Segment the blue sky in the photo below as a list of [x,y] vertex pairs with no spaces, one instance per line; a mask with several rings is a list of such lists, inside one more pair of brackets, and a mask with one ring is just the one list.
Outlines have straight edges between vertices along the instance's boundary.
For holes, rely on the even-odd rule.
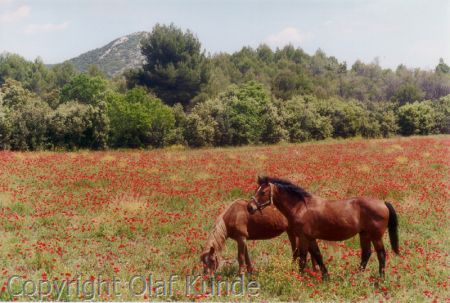
[[150,31],[156,23],[172,23],[184,29],[191,29],[199,38],[207,52],[214,53],[222,51],[232,52],[248,45],[255,47],[264,42],[275,48],[289,43],[302,48],[309,53],[313,53],[319,48],[350,65],[357,59],[371,63],[377,56],[382,66],[394,68],[401,63],[411,67],[434,68],[441,56],[450,65],[450,0],[373,1],[363,0],[272,1],[242,0],[221,1],[217,0],[167,0],[163,1],[121,0],[0,0],[0,52],[15,52],[31,60],[39,56],[47,63],[57,63],[103,45],[118,37],[137,31]]

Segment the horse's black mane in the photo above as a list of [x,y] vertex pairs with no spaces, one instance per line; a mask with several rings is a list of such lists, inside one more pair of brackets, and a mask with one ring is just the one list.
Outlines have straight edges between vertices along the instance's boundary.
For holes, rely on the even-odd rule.
[[285,191],[299,198],[304,201],[306,197],[311,197],[311,194],[309,193],[304,189],[298,186],[287,180],[274,177],[265,176],[261,176],[259,177],[258,178],[258,184],[261,185],[271,183],[275,184],[276,186]]

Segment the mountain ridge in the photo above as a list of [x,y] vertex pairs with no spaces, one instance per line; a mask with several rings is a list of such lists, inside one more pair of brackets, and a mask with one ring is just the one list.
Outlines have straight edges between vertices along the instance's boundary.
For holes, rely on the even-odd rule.
[[140,67],[144,62],[144,57],[140,51],[140,43],[142,39],[148,37],[149,32],[141,31],[122,36],[101,47],[83,53],[78,56],[65,61],[73,64],[76,69],[82,72],[86,72],[89,68],[90,65],[97,65],[102,72],[111,77],[118,75],[127,69]]

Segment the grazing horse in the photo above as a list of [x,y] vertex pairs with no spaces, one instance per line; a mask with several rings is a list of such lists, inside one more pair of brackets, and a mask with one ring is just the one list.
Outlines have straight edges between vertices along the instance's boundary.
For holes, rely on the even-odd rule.
[[[294,257],[298,246],[298,240],[293,233],[288,227],[288,222],[284,215],[279,212],[275,207],[271,206],[251,216],[247,210],[247,200],[239,199],[230,204],[220,215],[216,220],[214,227],[210,233],[203,251],[201,255],[201,260],[203,263],[205,274],[209,273],[213,275],[219,265],[219,254],[223,248],[225,241],[228,237],[234,239],[238,245],[238,251],[239,273],[243,273],[246,265],[248,272],[253,272],[253,267],[249,257],[246,240],[261,240],[274,238],[286,231],[288,235]],[[315,264],[313,263],[313,269]]]
[[324,264],[320,250],[315,239],[334,241],[340,241],[348,239],[359,233],[362,255],[361,256],[360,271],[364,270],[371,255],[371,242],[374,246],[379,262],[379,275],[384,277],[386,253],[382,239],[384,233],[388,228],[391,247],[395,253],[399,255],[398,234],[398,224],[397,215],[391,203],[371,198],[358,197],[337,201],[328,201],[310,193],[286,180],[270,177],[258,177],[258,187],[253,198],[248,205],[248,212],[252,213],[274,204],[286,217],[295,234],[299,239],[299,262],[300,272],[304,272],[307,250],[314,257],[321,270],[323,277],[327,278],[327,270]]

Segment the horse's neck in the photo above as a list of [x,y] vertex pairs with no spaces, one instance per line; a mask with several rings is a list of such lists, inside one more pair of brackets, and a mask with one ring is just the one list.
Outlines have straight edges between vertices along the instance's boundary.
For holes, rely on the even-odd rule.
[[275,198],[274,196],[274,201],[277,207],[284,216],[290,221],[294,219],[299,211],[301,211],[305,206],[306,208],[306,202],[302,201],[296,201],[297,198],[294,198],[290,196],[285,193],[278,193],[278,194]]
[[225,222],[223,218],[223,213],[216,221],[215,225],[209,235],[207,241],[207,243],[204,249],[204,253],[209,251],[211,247],[214,247],[216,253],[220,253],[224,247],[224,243],[228,236]]

